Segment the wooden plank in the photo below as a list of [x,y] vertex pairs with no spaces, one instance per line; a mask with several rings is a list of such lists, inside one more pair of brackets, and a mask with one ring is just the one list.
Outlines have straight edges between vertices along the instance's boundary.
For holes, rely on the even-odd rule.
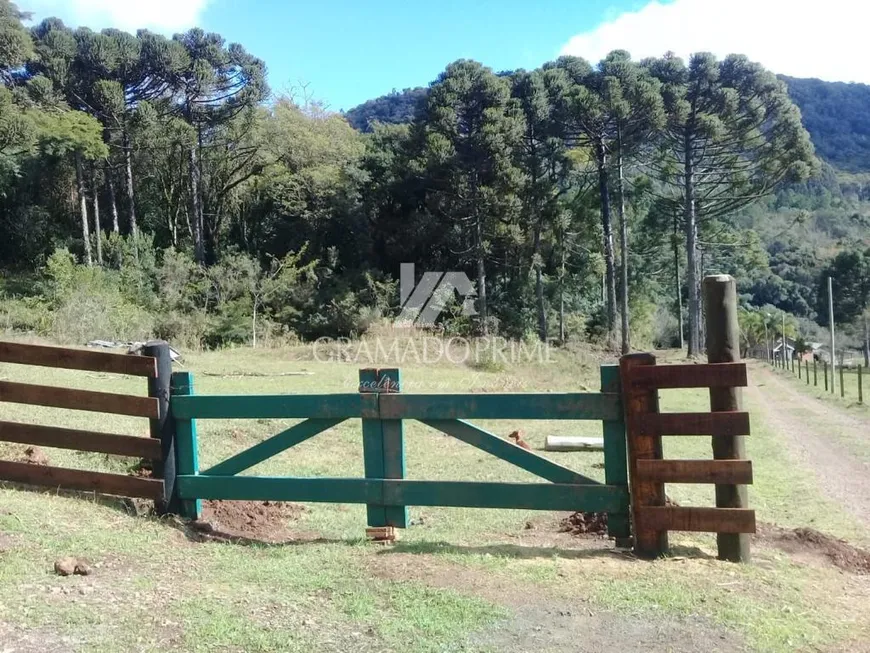
[[627,488],[602,485],[584,485],[545,483],[468,482],[456,481],[419,481],[415,480],[393,481],[384,481],[384,501],[388,504],[402,504],[418,506],[471,507],[475,508],[607,512],[617,512],[624,510],[628,497]]
[[599,482],[589,478],[511,442],[462,420],[420,420],[425,424],[538,476],[555,483],[576,484],[600,484]]
[[[383,449],[383,478],[388,479],[403,479],[406,475],[405,445],[403,420],[382,419],[381,424],[381,429]],[[382,392],[401,392],[401,371],[396,368],[378,370],[378,384]],[[399,528],[406,528],[409,522],[409,514],[407,506],[386,506],[385,511],[385,519],[388,526]]]
[[540,393],[436,394],[402,394],[380,394],[380,417],[386,419],[507,419],[511,420],[532,419],[611,420],[621,419],[621,408],[619,395],[615,393]]
[[363,409],[365,405],[377,406],[377,394],[366,395],[371,400],[366,402],[358,392],[337,394],[303,395],[194,395],[173,397],[173,414],[178,419],[267,419],[302,418],[345,419],[363,416]]
[[386,526],[382,527],[372,527],[366,528],[366,538],[373,541],[382,543],[395,542],[397,538],[396,528],[392,526]]
[[178,492],[183,499],[202,499],[317,502],[324,503],[348,503],[382,505],[383,490],[378,479],[336,478],[320,477],[314,478],[242,476],[210,476],[201,475],[180,475],[177,479]]
[[204,475],[219,476],[233,476],[258,464],[344,421],[340,419],[308,419],[237,454],[203,472]]
[[65,388],[0,381],[0,401],[106,413],[153,418],[158,418],[158,401],[154,398]]
[[750,434],[750,422],[748,413],[740,411],[713,413],[664,413],[633,416],[633,421],[639,433],[646,435],[673,435],[677,436],[690,435],[733,436]]
[[346,503],[401,506],[405,505],[542,510],[619,512],[627,500],[627,490],[623,487],[599,485],[595,486],[545,483],[501,483],[334,478],[255,477],[247,476],[217,477],[198,475],[181,475],[176,482],[183,499],[206,499]]
[[74,450],[127,456],[154,460],[161,458],[161,443],[157,439],[53,427],[0,421],[0,441],[51,447]]
[[677,364],[639,367],[635,370],[630,378],[630,383],[639,388],[656,388],[660,389],[675,388],[712,388],[745,387],[748,383],[745,363],[718,363],[714,364]]
[[0,480],[19,483],[72,490],[91,491],[106,494],[157,500],[163,496],[163,480],[63,468],[5,461],[0,461]]
[[638,480],[671,483],[724,484],[752,484],[752,466],[750,460],[637,460]]
[[72,369],[150,377],[156,376],[156,360],[152,357],[68,348],[8,342],[0,342],[0,362],[22,364],[67,369]]
[[[618,419],[602,421],[605,484],[628,487],[627,430],[624,415],[620,411]],[[618,513],[608,513],[608,535],[618,540],[617,545],[625,544],[631,533],[630,522],[630,506],[628,501]],[[601,392],[621,393],[620,371],[618,365],[601,365],[600,371]]]
[[631,482],[631,503],[634,514],[635,545],[634,550],[640,557],[654,557],[664,554],[668,548],[667,530],[644,527],[637,519],[637,511],[645,506],[665,506],[665,496],[664,485],[659,482],[641,480],[638,476],[638,461],[643,460],[661,460],[663,457],[661,437],[654,435],[645,435],[636,429],[636,416],[659,413],[658,395],[656,389],[637,385],[631,381],[643,370],[654,368],[657,361],[653,355],[645,353],[625,355],[620,360],[620,376],[622,381],[625,418],[628,428],[628,440],[629,467]]
[[647,507],[636,510],[635,517],[639,528],[662,530],[725,533],[756,533],[755,511],[750,509],[726,508],[670,507]]

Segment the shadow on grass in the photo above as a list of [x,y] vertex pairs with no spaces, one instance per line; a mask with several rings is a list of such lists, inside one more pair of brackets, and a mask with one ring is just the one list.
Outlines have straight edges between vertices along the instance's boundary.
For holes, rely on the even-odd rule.
[[663,559],[674,558],[687,558],[700,559],[715,560],[717,557],[697,547],[693,546],[671,546],[669,552]]
[[38,486],[6,481],[0,481],[0,487],[33,494],[49,495],[79,500],[109,508],[134,517],[151,516],[154,512],[153,501],[134,499],[103,494],[93,491],[72,490],[45,486]]
[[[457,545],[443,542],[428,542],[398,543],[382,550],[379,554],[386,555],[399,553],[412,554],[441,554],[482,555],[518,559],[549,558],[578,559],[576,560],[615,557],[641,562],[643,559],[636,557],[630,549],[612,548],[592,548],[576,549],[553,547],[527,546],[511,544]],[[691,546],[673,546],[662,560],[687,558],[704,559],[715,559],[715,557],[697,547]]]
[[520,559],[545,558],[585,559],[620,556],[635,560],[634,555],[627,550],[608,548],[598,548],[576,549],[553,547],[528,546],[509,544],[457,545],[442,541],[436,542],[399,542],[379,552],[380,556],[399,553],[406,554],[447,554],[470,555],[489,555],[497,557]]
[[166,524],[178,530],[190,541],[197,543],[219,543],[243,546],[271,548],[329,544],[357,547],[368,545],[377,550],[377,555],[403,554],[422,555],[440,554],[483,555],[517,559],[548,558],[583,559],[618,556],[635,559],[629,550],[611,548],[579,549],[517,545],[508,543],[479,545],[458,545],[442,541],[398,542],[391,544],[372,543],[363,538],[323,538],[310,533],[299,533],[288,538],[276,541],[230,533],[206,524],[175,519],[166,519]]

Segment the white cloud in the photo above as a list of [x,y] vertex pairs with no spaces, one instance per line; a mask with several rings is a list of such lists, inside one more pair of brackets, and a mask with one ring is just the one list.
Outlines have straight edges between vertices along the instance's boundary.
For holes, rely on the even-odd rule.
[[18,3],[21,8],[33,12],[35,22],[50,16],[58,16],[71,26],[86,26],[95,29],[114,27],[132,32],[140,28],[146,28],[156,31],[169,33],[186,29],[198,25],[209,0],[34,0],[30,2],[20,0]]
[[560,53],[581,56],[595,63],[613,49],[626,49],[637,59],[649,56],[660,56],[670,50],[685,58],[693,52],[709,51],[721,57],[730,53],[742,53],[775,72],[800,77],[817,77],[825,80],[870,82],[870,69],[865,62],[868,44],[867,26],[870,22],[870,3],[860,0],[675,0],[669,3],[653,1],[636,11],[623,13],[590,31],[572,37]]

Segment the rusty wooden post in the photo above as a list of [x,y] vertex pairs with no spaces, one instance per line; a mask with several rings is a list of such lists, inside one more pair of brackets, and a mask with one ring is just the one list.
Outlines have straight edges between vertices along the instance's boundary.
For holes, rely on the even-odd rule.
[[632,382],[632,371],[638,367],[657,364],[654,355],[646,353],[638,353],[624,356],[620,359],[620,373],[622,385],[624,411],[628,437],[629,469],[631,481],[631,508],[634,522],[635,552],[639,557],[656,557],[668,552],[668,531],[660,531],[640,526],[641,522],[638,518],[638,512],[646,507],[664,507],[666,498],[663,482],[639,480],[638,467],[638,460],[662,460],[663,456],[661,434],[645,434],[640,427],[645,416],[659,411],[658,392],[654,389],[639,387]]
[[814,354],[813,363],[813,383],[814,387],[818,387],[817,372],[817,361]]
[[[711,275],[703,280],[703,295],[707,318],[706,325],[708,363],[740,362],[740,335],[738,323],[738,312],[736,282],[730,275]],[[747,533],[717,533],[718,557],[723,560],[738,562],[750,562],[750,539]],[[737,460],[746,458],[745,437],[740,436],[713,435],[712,441],[714,460]],[[742,390],[738,388],[709,388],[711,412],[742,411]],[[717,485],[715,487],[716,504],[718,508],[748,508],[748,493],[745,485]]]
[[824,383],[825,392],[828,392],[829,388],[828,383],[828,368],[827,361],[823,361],[823,365]]

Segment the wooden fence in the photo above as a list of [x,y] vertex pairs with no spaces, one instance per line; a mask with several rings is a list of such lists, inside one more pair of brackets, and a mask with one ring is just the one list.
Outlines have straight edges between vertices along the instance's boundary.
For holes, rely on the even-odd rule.
[[[129,374],[148,378],[148,397],[0,382],[0,401],[146,417],[151,421],[151,439],[8,422],[0,422],[0,440],[153,459],[154,479],[0,461],[0,480],[155,499],[159,510],[199,518],[201,499],[301,501],[367,504],[368,526],[378,532],[408,526],[407,505],[607,512],[609,535],[626,542],[634,527],[636,552],[645,557],[667,552],[669,530],[717,532],[720,559],[749,561],[748,533],[755,532],[755,513],[748,508],[746,485],[752,484],[752,466],[745,453],[744,438],[750,433],[748,414],[742,411],[739,388],[747,384],[746,366],[739,361],[736,284],[730,276],[715,276],[704,279],[708,364],[657,365],[652,354],[634,354],[601,368],[601,392],[482,394],[403,394],[399,369],[361,369],[358,393],[301,395],[195,395],[190,372],[173,372],[167,343],[150,343],[142,357],[0,342],[0,362]],[[538,483],[410,480],[405,477],[404,420],[416,420],[545,480]],[[604,441],[604,482],[598,482],[472,424],[469,419],[556,419],[601,421]],[[241,476],[242,472],[351,418],[361,419],[365,478],[313,478]],[[201,419],[295,419],[303,421],[205,470],[199,469],[196,424]],[[670,414],[659,412],[659,389],[709,388],[711,412]],[[664,460],[662,436],[712,435],[713,460]],[[716,507],[689,507],[666,505],[666,483],[704,483],[716,485]]]
[[[746,485],[752,484],[752,463],[746,458],[744,436],[750,435],[749,414],[741,410],[740,388],[747,385],[747,371],[744,363],[739,362],[739,330],[737,319],[736,283],[729,275],[716,275],[705,278],[703,285],[707,330],[708,364],[684,364],[657,366],[655,357],[649,353],[624,356],[620,362],[627,425],[635,546],[638,555],[653,557],[668,551],[668,530],[717,532],[719,558],[748,563],[750,554],[748,534],[755,532],[755,513],[748,508]],[[660,413],[658,390],[685,388],[709,388],[711,413]],[[713,459],[689,460],[664,460],[662,436],[699,436],[712,436]],[[716,507],[688,507],[667,505],[665,483],[712,484],[716,486]]]
[[826,392],[833,394],[839,393],[841,398],[855,398],[859,404],[864,404],[864,384],[870,368],[859,364],[854,367],[847,367],[841,364],[836,366],[836,373],[830,368],[827,360],[818,361],[814,357],[812,362],[794,357],[783,360],[778,357],[768,361],[772,367],[789,371],[806,384],[816,387],[820,385],[819,376]]
[[165,510],[172,492],[172,482],[167,484],[165,478],[175,478],[171,443],[161,438],[168,414],[168,390],[163,398],[159,396],[164,379],[168,379],[171,363],[166,343],[149,343],[149,356],[134,356],[95,351],[6,342],[0,342],[0,362],[26,365],[121,374],[148,378],[149,397],[4,381],[0,381],[0,402],[5,402],[147,418],[150,422],[152,438],[7,421],[0,421],[0,441],[141,458],[152,461],[152,478],[147,478],[20,462],[0,460],[0,480],[56,488],[98,492],[103,494],[152,499]]

